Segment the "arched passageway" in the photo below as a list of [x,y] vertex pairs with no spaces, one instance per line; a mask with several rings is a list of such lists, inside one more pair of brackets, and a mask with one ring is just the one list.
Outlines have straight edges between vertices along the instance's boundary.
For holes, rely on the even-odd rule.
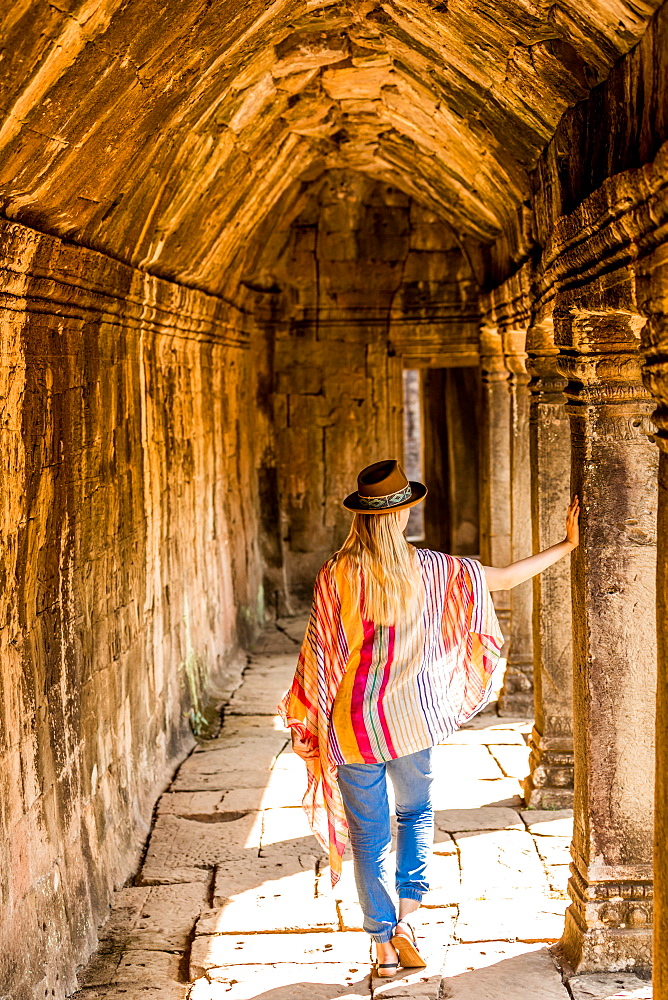
[[[573,867],[561,956],[578,972],[649,968],[653,918],[659,943],[654,995],[668,994],[663,824],[666,810],[663,670],[655,713],[657,645],[663,663],[666,246],[667,8],[659,3],[474,4],[462,2],[235,3],[77,1],[64,5],[13,4],[4,12],[0,152],[2,616],[0,746],[1,987],[11,998],[62,997],[76,989],[76,969],[93,950],[114,889],[136,872],[154,803],[214,705],[227,701],[263,621],[303,611],[316,569],[341,539],[346,523],[339,501],[361,464],[404,450],[408,432],[407,371],[420,430],[415,456],[435,486],[416,539],[502,564],[556,539],[567,494],[576,488],[583,499],[583,543],[569,566],[554,567],[536,583],[499,596],[498,610],[508,641],[501,716],[534,715],[527,804],[574,808]],[[657,846],[652,870],[655,714],[658,726]]]

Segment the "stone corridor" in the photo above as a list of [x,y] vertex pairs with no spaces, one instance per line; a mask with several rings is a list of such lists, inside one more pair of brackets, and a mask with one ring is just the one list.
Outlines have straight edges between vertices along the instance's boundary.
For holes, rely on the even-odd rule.
[[507,665],[495,708],[443,747],[436,887],[422,926],[433,960],[426,977],[372,988],[379,994],[511,1000],[509,980],[534,998],[633,995],[668,1000],[668,2],[653,0],[12,0],[0,6],[0,1000],[66,1000],[74,994],[191,998],[370,993],[349,873],[336,903],[298,809],[299,771],[273,718],[275,700],[293,667],[298,634],[319,568],[345,539],[350,519],[341,502],[367,464],[396,457],[430,490],[407,527],[411,542],[501,567],[560,541],[570,496],[581,500],[581,545],[538,578],[494,595]]
[[573,976],[567,984],[549,946],[560,939],[565,908],[572,810],[523,810],[519,790],[528,769],[529,721],[499,718],[494,710],[482,714],[436,750],[436,829],[430,891],[414,921],[428,967],[384,982],[369,976],[369,940],[363,932],[349,859],[340,883],[332,890],[322,852],[310,832],[300,803],[306,774],[274,712],[278,700],[291,681],[305,620],[287,619],[266,630],[224,712],[220,735],[199,742],[159,799],[146,853],[133,884],[116,892],[109,919],[101,930],[99,950],[78,977],[81,988],[73,1000],[328,1000],[350,997],[407,997],[428,1000],[602,1000],[652,997],[649,985],[631,974]]

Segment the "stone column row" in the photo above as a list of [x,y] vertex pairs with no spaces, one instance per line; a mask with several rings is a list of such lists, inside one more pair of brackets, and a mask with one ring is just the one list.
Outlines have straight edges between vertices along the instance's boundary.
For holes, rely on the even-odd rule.
[[577,300],[558,294],[553,321],[548,311],[533,320],[527,335],[528,378],[525,374],[522,330],[485,327],[481,339],[483,398],[483,560],[501,564],[526,554],[521,546],[529,534],[525,510],[530,492],[532,548],[537,551],[563,538],[565,510],[572,492],[580,494],[582,541],[574,555],[550,568],[533,582],[533,646],[527,639],[527,598],[520,590],[496,595],[499,615],[509,640],[508,671],[504,695],[511,704],[533,662],[535,721],[532,736],[531,772],[524,785],[528,804],[540,807],[574,806],[573,865],[568,889],[572,899],[560,948],[576,971],[647,968],[651,960],[654,737],[656,670],[655,576],[656,550],[657,454],[649,418],[654,404],[642,383],[639,333],[645,321],[635,310],[601,305],[586,309],[581,292]]

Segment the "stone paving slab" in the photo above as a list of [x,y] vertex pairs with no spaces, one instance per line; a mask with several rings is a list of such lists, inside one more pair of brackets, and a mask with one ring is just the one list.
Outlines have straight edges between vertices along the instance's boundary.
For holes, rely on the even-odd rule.
[[304,931],[334,931],[340,927],[335,901],[330,898],[309,896],[313,891],[313,879],[308,872],[303,874],[309,876],[302,883],[301,876],[292,876],[296,883],[291,894],[284,896],[269,896],[261,894],[243,894],[218,908],[205,911],[197,922],[195,935],[273,933],[290,933]]
[[532,834],[538,836],[554,836],[567,837],[570,841],[573,831],[573,809],[555,810],[538,810],[522,810],[521,815],[523,820]]
[[225,793],[218,790],[196,792],[188,791],[163,793],[158,801],[156,809],[156,815],[172,815],[186,817],[192,817],[198,815],[215,813],[221,804]]
[[515,810],[505,807],[482,807],[475,809],[461,809],[439,810],[435,816],[435,824],[438,829],[449,833],[472,831],[497,830],[511,829],[524,830],[523,825]]
[[456,851],[451,854],[444,855],[434,854],[430,861],[428,874],[430,890],[423,898],[422,903],[424,907],[444,906],[458,901],[461,893],[460,871],[458,855]]
[[508,777],[514,777],[520,780],[525,778],[529,773],[529,750],[528,746],[517,746],[495,745],[489,747],[490,752],[504,773]]
[[83,987],[100,986],[113,986],[127,984],[144,984],[148,986],[156,986],[162,983],[176,983],[179,978],[181,955],[164,951],[132,949],[124,951],[120,954],[100,954],[101,961],[91,963],[78,977],[80,983]]
[[259,857],[268,858],[284,857],[290,855],[298,857],[307,856],[313,856],[321,862],[325,861],[326,856],[324,851],[314,836],[311,836],[292,840],[267,844],[261,849]]
[[570,849],[570,838],[557,836],[536,836],[535,841],[537,852],[546,865],[551,867],[558,866],[569,865],[571,860]]
[[281,631],[287,634],[294,642],[298,650],[303,640],[308,623],[308,616],[301,616],[292,618],[281,618],[276,620],[276,627]]
[[460,945],[448,950],[441,987],[441,1000],[568,1000],[569,995],[551,955],[545,947],[509,943],[500,941],[477,945]]
[[506,716],[500,717],[494,713],[481,713],[477,715],[462,727],[463,731],[477,730],[490,728],[495,729],[514,729],[518,732],[529,735],[532,731],[533,727],[533,721],[527,719],[519,716]]
[[548,884],[544,867],[538,856],[531,835],[515,830],[498,831],[468,832],[455,833],[454,837],[460,852],[462,894],[464,898],[477,897],[487,898],[491,894],[501,898],[507,898],[520,890],[539,896],[548,894]]
[[213,903],[214,907],[222,906],[224,901],[246,892],[262,892],[273,895],[284,894],[286,886],[292,885],[291,878],[306,871],[312,877],[315,888],[315,858],[311,855],[288,855],[269,859],[256,858],[251,861],[247,858],[240,861],[222,862],[216,869],[214,886]]
[[506,899],[501,898],[474,900],[465,900],[460,904],[455,936],[463,943],[471,943],[503,939],[527,942],[557,942],[563,933],[566,901],[559,903],[548,898],[542,900],[533,895],[523,897],[516,895]]
[[263,788],[237,788],[226,791],[220,807],[223,811],[247,811],[261,809],[290,808],[301,809],[301,804],[306,790],[306,777],[301,781],[295,781],[294,776],[284,771],[274,771],[270,773],[267,785]]
[[316,933],[255,934],[245,935],[241,934],[205,935],[197,936],[192,947],[190,961],[190,976],[194,979],[204,975],[207,970],[229,966],[289,963],[293,964],[316,963],[358,964],[362,966],[369,964],[369,940],[367,934],[338,932],[332,933],[320,932]]
[[258,715],[275,716],[276,712],[277,699],[272,694],[268,694],[261,684],[247,685],[239,689],[230,701],[227,711],[228,716]]
[[[315,861],[312,857],[299,859],[289,857],[278,859],[279,864],[262,864],[263,859],[254,859],[257,863],[250,864],[246,861],[248,876],[245,880],[238,870],[242,865],[222,865],[216,874],[214,896],[221,898],[220,907],[227,907],[236,902],[244,903],[249,900],[279,901],[283,905],[291,905],[303,898],[308,902],[317,898],[317,875]],[[217,912],[215,907],[202,915],[202,921],[212,916]],[[207,929],[202,933],[216,933],[214,929]],[[225,893],[226,888],[234,891]]]
[[406,998],[412,1000],[438,1000],[440,992],[441,977],[440,973],[427,976],[419,976],[415,975],[407,977],[403,973],[394,981],[386,982],[385,980],[373,979],[373,998]]
[[640,979],[632,973],[597,973],[571,977],[568,984],[572,994],[573,1000],[652,1000],[652,986],[650,982]]
[[469,777],[461,779],[457,772],[456,764],[448,764],[451,773],[447,774],[444,766],[442,774],[437,774],[433,787],[433,801],[435,810],[443,810],[455,808],[469,809],[483,807],[504,807],[517,808],[521,807],[520,786],[517,779],[503,777],[497,764],[498,777],[495,779],[479,780]]
[[253,657],[250,666],[244,673],[242,682],[231,698],[226,710],[226,716],[240,715],[275,715],[277,704],[283,694],[289,687],[292,682],[297,661],[297,653],[279,658],[271,656],[265,658]]
[[299,648],[294,640],[279,629],[273,627],[270,629],[266,630],[255,645],[253,651],[253,655],[261,655],[264,653],[276,653],[288,655],[295,655],[299,653]]
[[264,811],[261,838],[261,845],[263,849],[269,845],[280,844],[288,841],[312,837],[307,817],[303,809],[299,808],[273,808]]
[[[277,755],[289,742],[289,733],[281,726],[277,729],[273,724],[273,720],[278,717],[256,716],[245,716],[240,719],[233,717],[234,722],[254,721],[257,725],[239,725],[225,724],[221,734],[215,738],[205,742],[201,740],[195,748],[191,756],[197,756],[203,754],[210,755],[212,752],[242,750],[248,747],[264,751],[270,744],[275,744]],[[264,720],[267,724],[263,729],[257,724],[258,720]],[[234,762],[235,757],[231,757],[229,761]]]
[[289,736],[279,716],[258,715],[226,716],[224,720],[223,734],[217,737],[199,741],[195,752],[216,749],[225,744],[231,736],[262,738],[267,737],[272,738],[279,734],[288,740]]
[[149,985],[145,983],[124,983],[120,985],[109,985],[82,989],[73,994],[71,1000],[185,1000],[189,988],[188,984],[169,980],[162,982],[158,985]]
[[267,770],[260,768],[244,770],[228,769],[216,771],[211,773],[204,771],[198,773],[194,768],[188,772],[178,774],[171,787],[171,791],[218,791],[222,792],[242,788],[252,788],[265,789],[268,778]]
[[550,889],[550,895],[554,898],[559,898],[568,899],[567,888],[568,880],[570,876],[570,865],[546,866],[548,884]]
[[433,852],[434,856],[451,856],[458,859],[459,855],[456,843],[450,834],[441,830],[435,826],[434,843]]
[[179,778],[185,775],[214,774],[257,769],[265,772],[273,766],[276,759],[286,744],[286,738],[281,734],[273,734],[262,737],[235,737],[226,744],[219,744],[218,748],[204,751],[201,748],[186,759],[179,770]]
[[127,949],[139,949],[165,951],[183,951],[187,948],[194,924],[202,909],[208,906],[209,886],[201,883],[181,884],[123,888],[115,894],[111,914],[100,931],[98,953],[113,953],[117,955]]
[[[158,816],[151,834],[148,851],[138,879],[139,884],[152,884],[210,880],[210,870],[222,862],[257,855],[261,826],[260,813],[254,814],[250,813],[242,818],[226,822],[202,822],[171,815]],[[189,877],[180,877],[185,872],[191,873]]]
[[288,747],[277,757],[272,770],[279,771],[286,771],[298,778],[305,787],[306,782],[304,761]]
[[352,964],[341,967],[333,963],[300,965],[291,963],[232,966],[209,970],[206,978],[198,979],[191,988],[188,1000],[261,1000],[339,1000],[360,997],[371,1000],[371,985],[367,961],[358,965]]

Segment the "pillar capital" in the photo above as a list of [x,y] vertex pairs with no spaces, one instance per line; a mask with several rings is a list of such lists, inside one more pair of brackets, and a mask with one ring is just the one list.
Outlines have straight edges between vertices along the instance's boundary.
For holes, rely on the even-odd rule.
[[[607,431],[615,436],[636,437],[640,427],[641,433],[652,434],[654,429],[649,421],[650,394],[643,382],[643,358],[640,352],[640,334],[646,323],[646,318],[633,311],[617,309],[587,309],[572,307],[555,311],[555,344],[561,349],[556,361],[557,370],[567,381],[564,392],[568,401],[568,412],[572,415],[574,410],[582,406],[591,406],[604,408],[614,407],[615,426]],[[602,416],[598,431],[606,434],[606,418]],[[625,419],[630,421],[627,432],[623,431]],[[613,415],[609,410],[608,419]]]
[[480,363],[482,380],[487,383],[508,381],[509,373],[505,359],[502,334],[497,326],[483,324],[480,328]]
[[529,377],[527,370],[527,353],[526,349],[527,327],[511,327],[502,331],[502,340],[506,367],[509,372],[511,380],[518,384],[529,384]]
[[[648,322],[642,333],[642,347],[645,358],[642,372],[644,385],[656,404],[652,419],[656,429],[655,440],[662,452],[668,454],[668,318],[662,311],[649,317]],[[657,306],[665,308],[666,302],[657,302]]]
[[548,403],[553,402],[564,405],[563,391],[568,381],[558,369],[559,348],[555,343],[554,322],[551,314],[534,322],[528,329],[526,343],[527,357],[526,368],[530,376],[529,391],[539,401]]

